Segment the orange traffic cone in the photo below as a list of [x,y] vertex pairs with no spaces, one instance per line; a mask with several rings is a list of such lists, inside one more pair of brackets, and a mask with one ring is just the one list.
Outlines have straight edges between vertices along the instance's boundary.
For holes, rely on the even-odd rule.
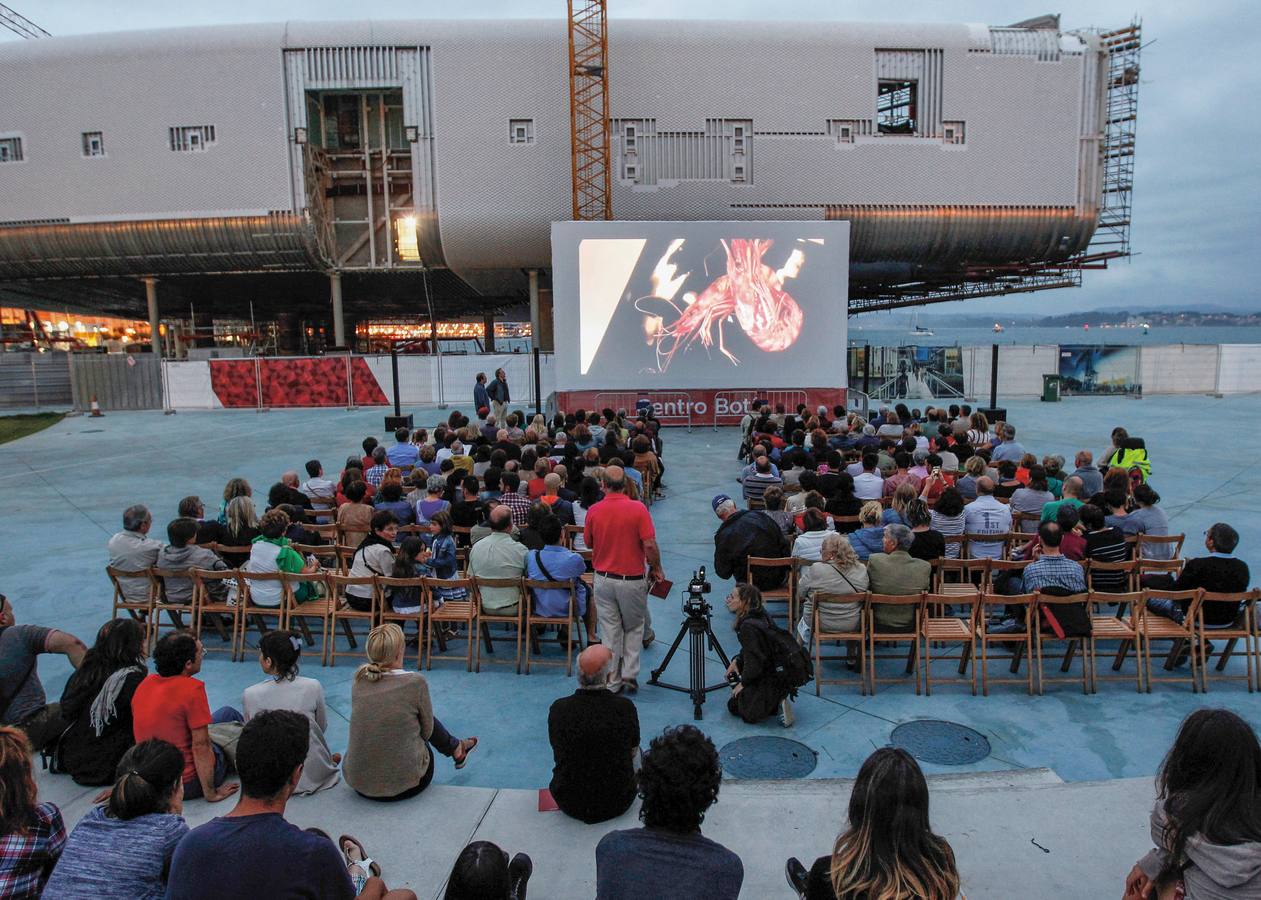
[[103,417],[104,415],[100,408],[96,395],[93,393],[90,403],[90,417]]

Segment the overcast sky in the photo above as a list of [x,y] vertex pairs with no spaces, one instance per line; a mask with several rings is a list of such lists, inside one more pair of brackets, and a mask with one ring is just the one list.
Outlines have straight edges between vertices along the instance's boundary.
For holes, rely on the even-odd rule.
[[[1142,59],[1132,237],[1136,257],[1105,272],[1085,272],[1084,288],[971,302],[959,306],[971,312],[1050,313],[1121,305],[1131,308],[1216,306],[1261,311],[1261,294],[1256,277],[1261,247],[1261,2],[1254,0],[1035,2],[904,0],[900,3],[793,0],[771,4],[749,0],[609,0],[610,18],[677,18],[766,19],[771,9],[780,20],[903,21],[952,21],[1004,25],[1045,13],[1060,12],[1064,29],[1123,26],[1136,14],[1142,17],[1146,46]],[[55,35],[104,31],[302,19],[309,20],[360,19],[368,8],[375,19],[450,17],[453,5],[377,0],[367,8],[340,0],[306,0],[300,3],[265,0],[219,0],[213,3],[175,4],[165,0],[130,0],[126,3],[6,0],[7,4]],[[463,18],[563,17],[567,5],[559,0],[472,0],[458,7]]]

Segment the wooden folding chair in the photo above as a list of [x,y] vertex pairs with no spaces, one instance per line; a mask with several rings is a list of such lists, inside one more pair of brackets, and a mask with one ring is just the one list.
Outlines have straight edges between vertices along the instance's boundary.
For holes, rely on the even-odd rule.
[[[443,579],[427,577],[423,579],[427,612],[427,622],[425,642],[425,659],[426,669],[431,669],[434,658],[432,643],[436,623],[448,622],[453,624],[464,623],[466,627],[467,644],[465,656],[466,671],[472,671],[474,647],[477,640],[475,625],[478,603],[475,586],[472,578]],[[444,600],[436,595],[437,589],[456,589],[463,588],[466,593],[463,600]],[[439,660],[455,660],[459,657],[442,655]]]
[[[1261,659],[1259,659],[1255,621],[1256,603],[1261,591],[1252,591],[1233,594],[1204,592],[1194,627],[1203,663],[1201,667],[1201,688],[1207,693],[1209,680],[1245,680],[1250,694],[1257,689]],[[1223,672],[1239,640],[1243,640],[1246,665],[1246,675],[1210,675],[1208,644],[1213,639],[1227,641],[1225,648],[1219,653],[1215,672]],[[1239,612],[1234,622],[1224,627],[1209,627],[1204,624],[1206,605],[1212,602],[1239,604]]]
[[[524,620],[526,629],[525,674],[530,674],[532,663],[547,666],[564,666],[568,677],[572,672],[573,649],[576,635],[580,647],[582,638],[581,621],[578,612],[576,583],[571,581],[557,582],[525,579],[523,585],[527,595],[529,608]],[[534,591],[541,589],[561,590],[569,592],[567,617],[549,617],[536,613]],[[534,633],[534,628],[553,626],[558,628],[556,643],[565,647],[565,662],[536,660],[532,657],[541,653],[540,644]],[[564,628],[565,638],[562,643],[559,631]]]
[[748,498],[746,502],[746,508],[749,510],[766,510],[766,505],[763,498]]
[[1028,536],[1036,534],[1040,520],[1040,514],[1023,512],[1016,510],[1011,511],[1013,528],[1013,532]]
[[1119,580],[1123,589],[1111,593],[1131,593],[1138,589],[1136,582],[1136,562],[1132,560],[1121,562],[1104,562],[1096,560],[1083,560],[1082,563],[1089,590],[1094,593],[1110,593],[1099,586],[1101,579],[1105,586],[1110,586]]
[[452,525],[452,535],[457,545],[457,556],[460,549],[467,550],[471,547],[472,541],[471,536],[472,526],[468,526]]
[[[1033,672],[1033,624],[1030,617],[1036,616],[1037,594],[1001,595],[986,591],[981,594],[977,615],[976,636],[980,646],[981,679],[983,696],[988,696],[989,684],[1026,684],[1028,695],[1034,695]],[[999,634],[987,632],[988,611],[992,607],[1011,607],[1024,608],[1023,627],[1020,631]],[[990,644],[1006,644],[1012,647],[1011,654],[993,657],[997,659],[1008,659],[1012,660],[1011,673],[1017,673],[1022,655],[1029,660],[1026,678],[989,678]]]
[[[938,655],[937,659],[959,659],[958,671],[961,677],[972,661],[971,688],[973,697],[977,692],[975,656],[976,640],[976,624],[980,595],[980,589],[967,581],[970,591],[953,591],[947,594],[941,593],[925,594],[920,631],[923,639],[923,667],[926,696],[931,694],[933,643],[960,644],[958,656],[947,653]],[[947,605],[966,608],[966,615],[932,615],[934,610],[943,610]],[[963,682],[961,678],[947,681]]]
[[[1166,640],[1171,642],[1171,648],[1163,667],[1167,671],[1173,670],[1177,657],[1184,646],[1189,647],[1195,640],[1195,623],[1199,614],[1202,590],[1182,591],[1161,591],[1148,589],[1144,591],[1144,602],[1139,606],[1140,644],[1144,662],[1146,690],[1150,694],[1153,681],[1181,683],[1184,678],[1168,676],[1153,677],[1151,665],[1152,651],[1152,641]],[[1181,624],[1147,610],[1146,600],[1161,599],[1189,603],[1184,620]],[[1191,652],[1189,671],[1193,692],[1200,692],[1199,669],[1203,661],[1198,652]]]
[[[307,620],[316,618],[319,622],[321,645],[321,665],[327,665],[333,615],[333,600],[326,576],[327,572],[315,573],[281,573],[283,585],[282,598],[286,627],[300,630],[308,647],[314,646],[314,638]],[[299,601],[298,596],[303,584],[315,585],[316,593]]]
[[[943,539],[946,549],[944,555],[944,559],[960,559],[965,558],[964,545],[964,537],[961,533],[957,535],[943,535]],[[950,553],[952,546],[954,549],[954,553]]]
[[1031,560],[1008,560],[992,559],[986,568],[984,577],[983,592],[995,592],[995,586],[998,576],[1005,574],[1009,575],[1022,575],[1025,568],[1031,564]]
[[[866,626],[868,643],[867,663],[868,681],[872,695],[876,693],[878,683],[901,683],[905,678],[879,678],[876,672],[876,643],[890,643],[909,642],[910,646],[906,659],[906,674],[915,673],[915,691],[918,696],[921,692],[919,643],[923,600],[924,594],[887,594],[869,593],[865,607],[867,618]],[[912,623],[909,629],[896,629],[891,626],[881,625],[877,620],[880,606],[893,607],[910,607],[912,611]],[[901,658],[900,654],[895,654],[893,658]]]
[[1183,568],[1185,561],[1181,559],[1169,560],[1159,560],[1145,559],[1136,557],[1134,560],[1135,568],[1136,589],[1143,589],[1143,577],[1151,575],[1167,575],[1176,580]]
[[[1096,693],[1098,680],[1128,680],[1128,676],[1100,676],[1097,671],[1099,655],[1098,640],[1115,640],[1119,643],[1112,667],[1112,671],[1119,671],[1132,647],[1135,654],[1135,682],[1137,691],[1143,692],[1143,655],[1139,646],[1141,635],[1137,622],[1138,608],[1142,606],[1144,599],[1142,592],[1117,593],[1091,591],[1088,595],[1087,604],[1091,614],[1092,631],[1090,636],[1091,676],[1091,691]],[[1109,607],[1113,604],[1117,605],[1116,611],[1098,612],[1100,607]],[[1128,616],[1124,611],[1128,605],[1129,609]]]
[[987,554],[978,553],[975,545],[981,545],[988,548],[995,544],[999,545],[999,558],[1006,558],[1006,532],[998,532],[996,533],[966,533],[961,536],[962,544],[966,558],[974,559],[985,558]]
[[832,515],[834,530],[842,534],[847,534],[857,530],[860,526],[860,521],[857,515],[846,516]]
[[347,575],[349,574],[354,556],[357,548],[338,543],[334,547],[335,554],[338,561],[338,567],[340,574]]
[[[812,597],[811,643],[814,659],[816,696],[821,696],[821,684],[850,684],[853,679],[828,679],[823,676],[822,661],[842,661],[848,666],[850,662],[848,648],[853,642],[858,644],[859,683],[861,695],[867,695],[867,634],[866,630],[867,618],[866,606],[868,594],[842,594],[823,592],[815,592]],[[829,605],[854,605],[860,605],[857,628],[850,631],[823,631],[820,608]],[[844,641],[846,645],[846,654],[838,656],[823,656],[822,651],[823,642]]]
[[1034,639],[1035,661],[1037,672],[1038,694],[1043,695],[1046,683],[1073,683],[1078,680],[1073,678],[1048,677],[1043,670],[1044,646],[1049,641],[1065,641],[1065,648],[1061,671],[1069,671],[1073,657],[1080,648],[1080,683],[1083,695],[1090,693],[1090,674],[1094,668],[1094,662],[1091,655],[1092,643],[1090,635],[1066,635],[1060,638],[1049,625],[1043,623],[1043,609],[1054,615],[1061,609],[1077,604],[1088,610],[1088,594],[1084,593],[1060,596],[1039,591],[1037,595],[1037,611],[1035,619]]
[[[242,569],[240,581],[244,588],[243,596],[238,601],[243,604],[243,624],[240,631],[242,654],[245,648],[245,637],[248,632],[251,617],[258,631],[260,639],[267,633],[267,619],[275,617],[277,630],[286,627],[286,606],[285,593],[287,586],[281,572],[252,572]],[[279,603],[275,607],[255,605],[252,598],[256,584],[275,583],[280,589]]]
[[[353,626],[355,622],[366,623],[368,630],[376,625],[378,612],[375,580],[374,576],[358,577],[328,573],[325,577],[329,592],[329,600],[332,611],[330,620],[327,656],[329,667],[335,667],[337,656],[360,656],[358,648]],[[346,589],[351,586],[366,587],[370,589],[369,609],[362,610],[351,607],[347,598]],[[343,653],[337,650],[337,626],[340,625],[350,648]],[[362,598],[356,597],[357,602],[362,602]]]
[[[524,580],[520,578],[490,578],[475,576],[473,580],[475,584],[479,611],[478,618],[480,636],[475,655],[474,672],[480,672],[481,652],[483,643],[489,655],[494,655],[493,641],[512,641],[516,644],[513,662],[518,675],[521,671],[522,644],[525,632],[523,622],[530,599],[524,588]],[[516,589],[519,597],[516,612],[511,615],[489,614],[481,606],[480,598],[482,588]],[[491,633],[491,627],[496,624],[510,626],[514,633],[513,637],[494,637]]]
[[305,557],[309,556],[315,558],[324,571],[336,574],[342,573],[341,562],[335,545],[316,545],[294,544],[293,548]]
[[[792,556],[771,558],[750,556],[747,560],[746,581],[751,584],[756,584],[753,575],[755,569],[787,569],[785,581],[781,587],[761,592],[764,603],[768,608],[771,603],[785,603],[788,627],[792,628],[796,618],[796,611],[794,607],[795,587],[795,568]],[[766,612],[771,615],[769,607]]]
[[1161,547],[1172,547],[1172,553],[1167,556],[1161,555],[1159,559],[1177,560],[1181,558],[1181,552],[1185,539],[1185,534],[1167,535],[1161,536],[1142,533],[1137,535],[1136,548],[1136,557],[1143,559],[1147,558],[1147,553],[1149,549]]
[[317,534],[329,545],[335,545],[337,540],[338,526],[334,523],[315,524],[309,523],[305,523],[303,527],[306,531]]
[[[202,638],[207,616],[210,616],[220,637],[227,641],[227,646],[207,646],[203,639],[203,651],[208,652],[230,652],[232,662],[237,661],[239,636],[243,622],[243,608],[239,600],[245,589],[241,586],[239,569],[211,570],[194,568],[188,571],[193,583],[193,630],[198,639]],[[209,586],[222,583],[228,589],[223,600],[214,600]],[[230,631],[225,635],[222,619],[227,619]]]
[[[408,623],[415,623],[416,645],[416,667],[420,670],[423,657],[423,636],[425,632],[426,595],[423,576],[406,578],[398,577],[376,576],[375,581],[375,602],[377,610],[377,625],[391,622],[398,624],[406,636]],[[414,597],[416,605],[415,612],[396,612],[389,596],[395,590],[412,592],[408,595]],[[405,662],[407,653],[405,644],[404,653]]]
[[944,558],[937,561],[933,590],[937,595],[956,596],[971,596],[979,592],[986,583],[986,576],[991,562],[988,558],[972,559],[958,559]]
[[563,534],[562,543],[566,548],[576,550],[580,548],[575,546],[575,538],[579,538],[583,535],[584,529],[584,525],[571,525],[567,524],[563,526]]
[[[112,614],[111,618],[116,618],[122,610],[143,625],[147,647],[152,627],[152,613],[155,600],[154,593],[154,582],[149,570],[123,570],[107,565],[106,571],[113,587]],[[129,599],[124,588],[129,587],[133,593],[139,593],[139,580],[144,582],[144,600]],[[131,583],[124,585],[124,580]]]
[[192,582],[187,570],[174,570],[151,567],[148,571],[151,581],[151,593],[153,603],[149,618],[148,638],[150,647],[154,646],[160,636],[162,612],[166,611],[172,630],[185,630],[183,615],[191,612],[191,597],[189,604],[171,602],[167,595],[167,579],[183,579]]

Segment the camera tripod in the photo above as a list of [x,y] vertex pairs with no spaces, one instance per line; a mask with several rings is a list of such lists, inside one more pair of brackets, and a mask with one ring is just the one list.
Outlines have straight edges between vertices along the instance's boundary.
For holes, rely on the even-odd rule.
[[[705,686],[705,653],[707,646],[715,651],[724,668],[730,665],[730,661],[712,630],[709,605],[705,604],[701,611],[688,613],[660,666],[652,671],[648,683],[672,690],[687,693],[691,696],[694,708],[694,719],[702,720],[702,707],[706,694],[728,686],[726,681],[710,686]],[[690,669],[690,684],[686,687],[660,681],[659,677],[666,670],[686,634],[689,639]]]

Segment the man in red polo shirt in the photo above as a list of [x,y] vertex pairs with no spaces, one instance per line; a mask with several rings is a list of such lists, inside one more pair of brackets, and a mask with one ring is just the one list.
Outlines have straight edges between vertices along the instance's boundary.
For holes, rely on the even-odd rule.
[[645,505],[625,495],[625,474],[622,468],[611,466],[604,473],[605,499],[593,505],[587,513],[584,530],[585,545],[593,550],[594,595],[602,640],[613,654],[608,688],[618,694],[624,689],[636,692],[646,615],[648,583],[663,578],[653,524]]

